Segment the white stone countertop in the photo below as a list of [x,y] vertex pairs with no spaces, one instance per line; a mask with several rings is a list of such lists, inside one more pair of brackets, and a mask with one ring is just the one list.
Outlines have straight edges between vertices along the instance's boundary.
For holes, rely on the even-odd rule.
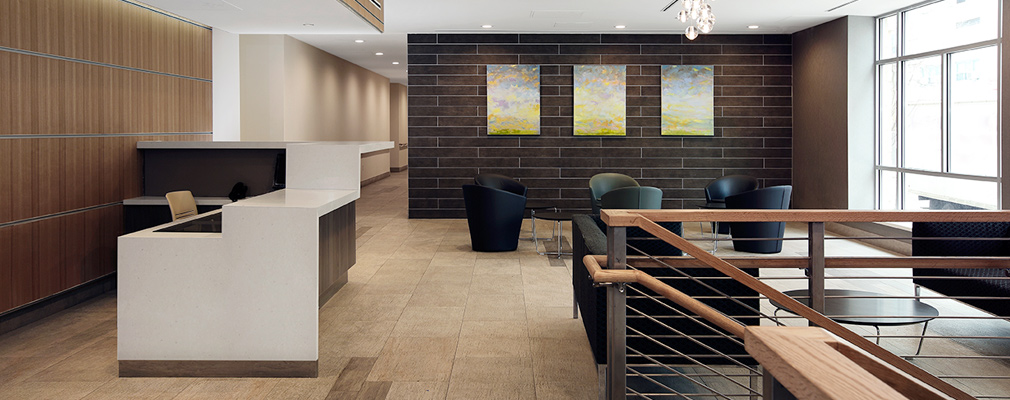
[[334,141],[312,142],[265,142],[243,141],[142,141],[137,143],[137,149],[192,149],[285,149],[291,144],[309,143],[310,144],[325,144],[359,146],[361,154],[384,150],[393,148],[393,141]]

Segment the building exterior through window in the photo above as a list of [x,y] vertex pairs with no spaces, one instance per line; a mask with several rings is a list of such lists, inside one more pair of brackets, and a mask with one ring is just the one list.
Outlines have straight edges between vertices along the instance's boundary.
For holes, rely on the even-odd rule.
[[1000,202],[999,74],[1000,68],[1000,2],[996,0],[941,0],[904,9],[879,17],[877,23],[876,173],[876,208],[881,210],[980,209],[998,209]]

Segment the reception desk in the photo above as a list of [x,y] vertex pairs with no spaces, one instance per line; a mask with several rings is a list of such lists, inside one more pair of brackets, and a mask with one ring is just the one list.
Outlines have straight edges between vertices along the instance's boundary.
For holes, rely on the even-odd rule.
[[316,377],[318,360],[318,308],[346,282],[348,269],[354,262],[354,206],[360,192],[358,172],[362,147],[376,144],[302,143],[287,145],[287,188],[224,205],[220,211],[220,232],[166,232],[165,228],[206,217],[207,213],[119,237],[118,306],[118,353],[120,376],[279,377]]

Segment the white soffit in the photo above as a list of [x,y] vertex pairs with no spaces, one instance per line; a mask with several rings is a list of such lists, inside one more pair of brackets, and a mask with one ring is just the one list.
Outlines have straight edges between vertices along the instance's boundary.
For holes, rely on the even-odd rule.
[[[233,33],[288,34],[296,38],[389,78],[394,82],[406,83],[406,33],[413,33],[649,33],[680,34],[686,26],[675,19],[680,3],[665,12],[660,12],[671,0],[513,0],[506,2],[478,0],[386,0],[384,6],[386,33],[380,34],[337,0],[147,0],[148,4]],[[921,1],[920,0],[757,0],[711,0],[717,19],[714,34],[790,34],[847,15],[877,16]],[[747,29],[747,25],[760,25],[758,30]],[[625,25],[626,29],[616,30],[614,25]],[[483,29],[481,25],[493,25],[492,29]],[[354,43],[357,38],[366,43]]]

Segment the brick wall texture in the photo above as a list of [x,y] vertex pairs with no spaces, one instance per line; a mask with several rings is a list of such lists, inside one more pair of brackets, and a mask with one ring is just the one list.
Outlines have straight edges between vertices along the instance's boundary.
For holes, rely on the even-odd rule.
[[[465,218],[461,186],[471,182],[476,173],[493,172],[515,177],[529,187],[529,198],[551,200],[564,209],[589,210],[589,177],[602,172],[619,172],[636,178],[641,185],[662,188],[665,208],[691,208],[704,202],[704,186],[714,179],[728,174],[746,174],[758,177],[763,187],[791,183],[792,94],[791,39],[788,35],[704,35],[692,42],[679,35],[543,34],[412,34],[408,36],[409,217],[414,218]],[[541,66],[541,135],[516,137],[488,136],[486,126],[486,68],[487,64],[532,64]],[[627,137],[574,137],[573,132],[573,64],[614,64],[627,66]],[[660,70],[662,65],[715,65],[715,137],[661,137],[661,89]]]

